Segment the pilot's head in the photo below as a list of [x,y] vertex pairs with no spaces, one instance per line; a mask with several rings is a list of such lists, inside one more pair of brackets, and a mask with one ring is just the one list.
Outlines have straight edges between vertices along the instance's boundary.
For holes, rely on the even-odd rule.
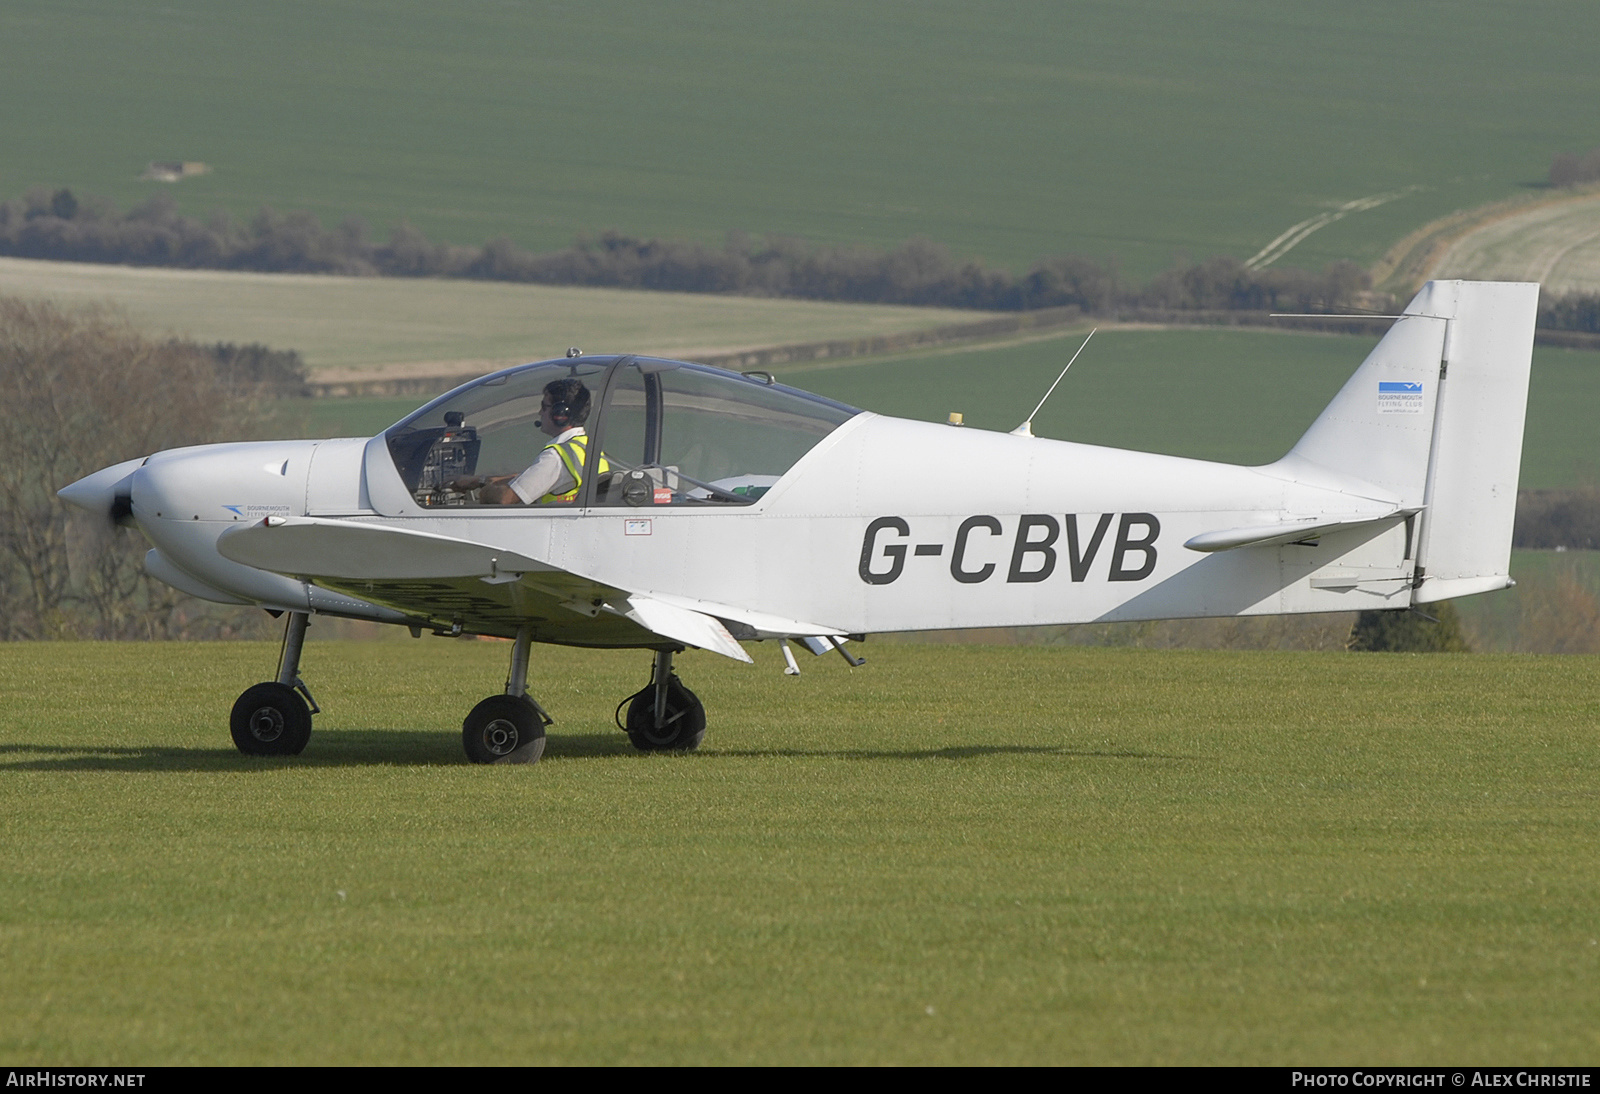
[[540,415],[537,425],[550,436],[556,436],[568,429],[586,423],[591,404],[590,392],[580,380],[570,377],[549,382],[544,388]]

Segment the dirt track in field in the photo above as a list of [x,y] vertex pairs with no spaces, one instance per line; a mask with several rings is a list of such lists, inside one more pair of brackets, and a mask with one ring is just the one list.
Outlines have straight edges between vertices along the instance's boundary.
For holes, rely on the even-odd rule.
[[1541,207],[1478,227],[1454,242],[1433,269],[1435,277],[1538,281],[1554,292],[1600,291],[1600,193],[1585,199]]

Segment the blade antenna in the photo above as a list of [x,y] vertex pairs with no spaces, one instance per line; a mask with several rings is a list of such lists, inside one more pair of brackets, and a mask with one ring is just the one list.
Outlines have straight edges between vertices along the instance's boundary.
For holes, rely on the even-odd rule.
[[1031,426],[1032,421],[1061,381],[1097,331],[1098,327],[1091,329],[1088,335],[1047,391],[1033,411],[1024,422],[1011,432],[1012,436],[1033,437]]

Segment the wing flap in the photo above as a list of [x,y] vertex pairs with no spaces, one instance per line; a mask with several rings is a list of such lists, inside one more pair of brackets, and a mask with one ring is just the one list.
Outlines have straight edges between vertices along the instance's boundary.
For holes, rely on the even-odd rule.
[[837,625],[817,624],[701,599],[656,592],[650,594],[653,599],[681,608],[748,627],[761,638],[816,636],[821,637],[839,636],[847,632]]
[[746,663],[754,662],[720,621],[702,613],[675,606],[649,596],[634,594],[626,599],[627,610],[622,614],[653,633],[693,646],[709,650]]

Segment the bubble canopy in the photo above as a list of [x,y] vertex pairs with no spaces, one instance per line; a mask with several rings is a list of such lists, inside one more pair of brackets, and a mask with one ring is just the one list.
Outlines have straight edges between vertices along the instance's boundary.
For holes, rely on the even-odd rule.
[[515,367],[471,382],[432,401],[384,432],[387,449],[409,494],[425,509],[469,509],[482,507],[478,488],[463,489],[465,481],[500,482],[524,472],[556,438],[539,424],[548,388],[568,401],[569,425],[583,425],[588,443],[566,447],[567,458],[582,464],[581,485],[573,501],[541,504],[531,508],[584,507],[726,506],[752,504],[810,449],[860,410],[771,381],[765,374],[747,375],[697,364],[637,356],[582,356]]

